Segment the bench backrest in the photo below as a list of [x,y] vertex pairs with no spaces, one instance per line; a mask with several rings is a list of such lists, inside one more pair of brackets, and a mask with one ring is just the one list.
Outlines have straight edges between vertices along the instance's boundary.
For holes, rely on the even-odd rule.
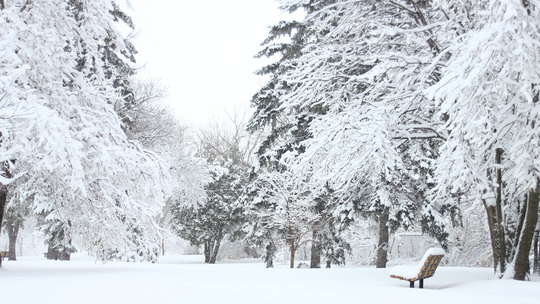
[[419,280],[420,279],[428,278],[433,276],[441,260],[444,255],[429,255],[429,256],[426,260],[418,276]]

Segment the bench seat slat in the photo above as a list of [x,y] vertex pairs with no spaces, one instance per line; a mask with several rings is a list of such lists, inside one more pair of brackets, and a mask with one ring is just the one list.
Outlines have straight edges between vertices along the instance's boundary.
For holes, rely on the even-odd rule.
[[411,282],[411,287],[414,286],[413,282],[420,280],[420,285],[422,289],[423,285],[423,279],[429,278],[433,276],[444,255],[444,250],[436,248],[430,248],[426,253],[422,259],[419,264],[411,266],[399,266],[395,267],[391,270],[390,277]]

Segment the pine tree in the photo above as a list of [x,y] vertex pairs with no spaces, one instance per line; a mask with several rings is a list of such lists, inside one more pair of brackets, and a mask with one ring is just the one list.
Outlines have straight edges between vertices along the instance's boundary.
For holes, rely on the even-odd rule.
[[243,167],[236,164],[230,159],[214,159],[213,163],[209,164],[210,180],[204,187],[206,194],[205,200],[199,204],[186,204],[173,206],[173,228],[179,236],[189,241],[191,245],[196,246],[204,245],[205,259],[205,263],[215,264],[221,243],[227,235],[231,239],[235,238],[244,221],[243,211],[242,206],[238,203],[238,199],[243,189],[245,182],[246,171]]
[[243,207],[238,200],[247,184],[247,178],[254,148],[258,144],[259,134],[248,134],[245,129],[247,111],[238,108],[231,112],[227,112],[227,119],[223,121],[215,120],[206,127],[200,130],[197,135],[197,156],[201,161],[205,161],[206,165],[198,168],[206,168],[206,174],[199,175],[199,181],[203,186],[204,194],[197,198],[190,199],[184,195],[171,205],[171,209],[173,216],[173,228],[178,235],[187,240],[193,245],[204,245],[205,251],[205,261],[212,264],[216,262],[222,240],[226,238],[233,241],[242,237],[241,228],[246,220]]
[[[428,188],[433,186],[430,177],[438,143],[446,137],[435,129],[442,123],[432,120],[436,109],[432,101],[423,98],[420,90],[438,81],[439,75],[430,65],[443,46],[435,39],[434,33],[439,29],[431,25],[445,16],[428,1],[333,1],[310,8],[303,23],[305,33],[312,34],[297,56],[288,61],[283,73],[274,73],[273,95],[265,92],[264,97],[274,96],[278,106],[274,107],[283,113],[282,121],[290,123],[282,128],[289,131],[275,148],[265,154],[278,158],[280,163],[306,179],[305,172],[312,172],[309,178],[316,192],[327,185],[339,193],[340,204],[351,207],[359,203],[364,214],[369,214],[380,221],[380,236],[388,236],[388,228],[412,227],[416,221],[416,211],[423,205],[427,205],[424,214],[426,218],[440,211],[431,209],[428,204],[424,204]],[[423,225],[427,230],[438,235],[443,243],[445,235],[440,233],[442,223],[430,221],[431,225]],[[380,251],[379,266],[384,267],[388,237],[382,237],[379,245]],[[368,190],[362,198],[349,196],[362,187]],[[293,133],[300,131],[308,136],[294,138]],[[256,112],[254,117],[269,118],[271,113],[262,115]],[[294,122],[305,122],[302,129]]]
[[[253,96],[252,104],[256,109],[248,127],[251,130],[262,130],[269,129],[268,134],[261,144],[257,153],[259,157],[252,174],[253,184],[251,193],[246,198],[246,202],[258,196],[257,190],[260,185],[264,185],[264,181],[258,182],[259,175],[281,175],[285,179],[289,176],[288,165],[282,162],[283,155],[290,154],[303,153],[305,147],[302,142],[313,137],[308,126],[319,116],[325,114],[328,108],[319,104],[308,104],[301,107],[290,108],[284,112],[282,108],[284,96],[295,90],[295,86],[282,78],[297,67],[297,61],[302,55],[304,48],[321,40],[332,26],[316,28],[308,21],[309,15],[326,6],[330,6],[339,1],[305,1],[301,2],[283,2],[281,10],[292,12],[302,9],[307,13],[308,17],[303,21],[283,21],[271,27],[268,38],[263,42],[264,49],[256,57],[272,57],[280,54],[278,61],[261,69],[256,73],[270,75],[271,79],[266,86]],[[312,222],[312,247],[313,267],[319,267],[318,257],[321,253],[322,247],[317,244],[325,238],[325,246],[334,246],[328,241],[340,238],[328,237],[318,232],[331,220],[327,217],[319,223]],[[323,211],[317,208],[317,203],[312,203],[309,208],[315,217],[320,216]],[[270,243],[275,245],[274,241],[270,239],[266,241],[260,239],[254,242],[262,246]],[[258,237],[267,238],[275,238],[274,233],[263,233]],[[294,177],[308,181],[308,176],[300,174]],[[310,199],[314,202],[319,198],[315,195]],[[283,37],[288,37],[291,41],[283,42]],[[259,205],[257,209],[263,208]],[[324,231],[335,231],[334,229]],[[268,253],[266,257],[271,258]]]

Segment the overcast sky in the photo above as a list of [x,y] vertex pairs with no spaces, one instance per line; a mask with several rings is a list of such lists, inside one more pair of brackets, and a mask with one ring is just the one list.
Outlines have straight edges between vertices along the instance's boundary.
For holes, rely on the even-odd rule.
[[251,97],[265,81],[252,73],[259,68],[267,61],[252,58],[261,49],[260,44],[267,36],[269,26],[289,16],[278,11],[278,4],[273,0],[226,0],[185,1],[155,0],[151,1],[131,0],[134,11],[127,11],[133,17],[139,32],[135,44],[139,52],[137,58],[138,64],[147,63],[140,76],[147,77],[161,78],[163,84],[169,87],[169,100],[179,116],[189,123],[201,123],[212,118],[211,113],[233,104],[248,104]]

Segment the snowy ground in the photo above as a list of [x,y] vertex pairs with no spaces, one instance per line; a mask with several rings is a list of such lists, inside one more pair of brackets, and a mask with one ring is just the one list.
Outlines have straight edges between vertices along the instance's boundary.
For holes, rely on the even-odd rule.
[[454,304],[471,303],[540,303],[540,278],[534,276],[531,283],[494,279],[491,269],[439,267],[434,277],[426,280],[424,289],[410,289],[407,282],[391,279],[388,274],[389,270],[361,267],[352,267],[325,269],[288,269],[284,264],[272,269],[266,269],[260,260],[224,261],[214,265],[204,265],[202,256],[163,256],[159,264],[110,263],[103,265],[81,255],[75,255],[70,262],[47,261],[42,257],[22,257],[16,262],[4,261],[4,268],[0,269],[0,303],[36,304],[89,303],[97,304],[108,303],[120,304],[183,303],[241,304],[270,303],[274,304],[291,303],[391,303],[395,304],[420,303]]

